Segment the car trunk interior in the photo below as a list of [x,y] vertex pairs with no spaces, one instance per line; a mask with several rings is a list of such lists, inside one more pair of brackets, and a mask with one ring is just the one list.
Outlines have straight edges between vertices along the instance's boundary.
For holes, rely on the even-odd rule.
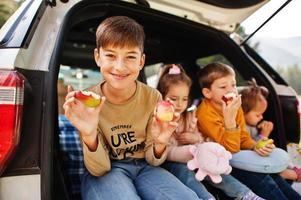
[[[196,75],[200,68],[196,63],[196,59],[218,54],[222,55],[232,64],[243,80],[248,80],[252,77],[256,78],[258,84],[264,85],[270,90],[270,94],[268,98],[269,106],[264,118],[275,122],[275,130],[272,135],[276,145],[280,144],[283,148],[283,141],[280,141],[281,135],[281,131],[277,123],[279,119],[272,116],[280,116],[276,95],[268,81],[259,73],[254,64],[229,37],[225,33],[170,15],[156,11],[150,12],[147,8],[137,5],[128,4],[123,2],[114,3],[88,2],[84,2],[77,5],[77,8],[70,11],[62,26],[60,37],[58,41],[62,41],[62,46],[56,46],[57,50],[53,68],[58,78],[58,69],[60,65],[70,66],[76,68],[91,69],[98,70],[94,61],[93,52],[95,46],[95,32],[97,27],[102,20],[110,16],[119,15],[125,15],[134,19],[143,26],[146,34],[145,48],[146,60],[146,66],[158,63],[181,63],[193,81],[191,98],[198,98],[201,96]],[[54,150],[59,156],[58,144],[59,136],[55,136]],[[145,75],[142,70],[141,79],[145,83]],[[60,157],[54,159],[61,159]]]

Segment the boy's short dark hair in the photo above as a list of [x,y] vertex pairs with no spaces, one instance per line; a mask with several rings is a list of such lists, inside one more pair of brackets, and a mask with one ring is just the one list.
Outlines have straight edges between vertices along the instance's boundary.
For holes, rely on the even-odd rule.
[[96,44],[97,48],[110,46],[117,47],[123,47],[127,46],[130,47],[134,47],[138,46],[143,53],[144,49],[145,34],[142,26],[132,19],[128,17],[124,16],[114,16],[105,19],[98,27],[96,33]]
[[229,66],[223,63],[217,62],[213,62],[203,67],[198,74],[198,80],[201,87],[202,88],[210,88],[212,84],[215,80],[229,75],[234,75],[235,77],[235,73],[233,69]]

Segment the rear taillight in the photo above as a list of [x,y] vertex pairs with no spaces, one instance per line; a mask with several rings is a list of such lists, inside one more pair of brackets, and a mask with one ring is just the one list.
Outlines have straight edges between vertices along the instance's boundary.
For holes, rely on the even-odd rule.
[[0,70],[0,176],[15,152],[17,147],[19,143],[20,135],[20,130],[22,114],[23,105],[24,89],[24,84],[25,80],[22,74],[21,74],[16,71],[6,71]]

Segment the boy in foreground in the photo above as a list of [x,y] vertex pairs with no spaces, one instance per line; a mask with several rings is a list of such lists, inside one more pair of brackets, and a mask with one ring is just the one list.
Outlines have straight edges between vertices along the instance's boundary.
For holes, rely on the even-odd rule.
[[166,146],[177,125],[177,115],[175,115],[174,120],[168,123],[158,122],[153,115],[157,103],[161,98],[159,92],[136,80],[140,71],[144,67],[145,56],[143,52],[144,48],[144,32],[142,26],[132,19],[124,16],[109,17],[101,23],[96,32],[96,39],[97,47],[94,51],[95,60],[104,79],[101,83],[88,89],[103,97],[100,105],[94,108],[88,108],[75,97],[76,91],[69,90],[64,107],[66,116],[79,131],[82,140],[85,165],[89,172],[85,173],[83,177],[81,190],[83,199],[132,199],[198,199],[195,193],[185,186],[167,171],[157,166],[164,162],[166,158]]

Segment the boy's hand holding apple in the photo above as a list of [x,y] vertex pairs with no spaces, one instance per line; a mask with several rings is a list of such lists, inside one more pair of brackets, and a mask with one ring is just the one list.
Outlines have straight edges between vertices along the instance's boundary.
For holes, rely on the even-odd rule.
[[236,121],[237,112],[241,105],[241,96],[234,92],[232,92],[225,94],[222,98],[222,105],[223,113],[225,124],[225,128],[228,129],[233,129],[237,128]]
[[96,149],[97,145],[97,128],[99,120],[99,113],[104,102],[105,98],[91,92],[73,91],[73,88],[70,86],[68,86],[68,93],[66,97],[66,100],[63,106],[64,110],[65,110],[65,114],[68,119],[79,131],[84,142],[86,143],[90,150]]
[[174,107],[173,103],[171,101],[167,100],[168,101],[162,101],[158,102],[154,112],[154,114],[152,126],[152,132],[153,136],[155,139],[155,143],[166,144],[168,144],[171,136],[172,134],[175,130],[178,125],[177,121],[178,121],[180,116],[179,113],[176,113]]

